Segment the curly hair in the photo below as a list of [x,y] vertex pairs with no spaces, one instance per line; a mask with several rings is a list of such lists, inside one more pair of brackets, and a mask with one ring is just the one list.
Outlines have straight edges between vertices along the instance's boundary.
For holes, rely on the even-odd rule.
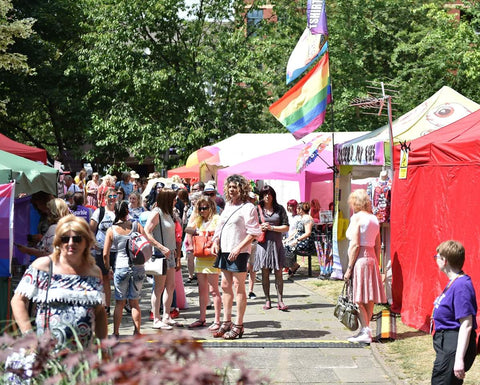
[[241,202],[248,202],[248,194],[251,190],[250,184],[244,176],[237,174],[233,174],[226,178],[224,185],[224,195],[227,202],[231,201],[228,191],[228,187],[230,183],[234,183],[239,189],[240,197]]
[[61,242],[61,237],[65,235],[70,231],[72,231],[81,236],[86,242],[85,248],[82,255],[83,261],[89,265],[93,266],[96,262],[90,252],[94,244],[94,235],[85,219],[71,214],[64,217],[59,220],[56,229],[53,243],[54,249],[52,256],[52,261],[57,262],[60,256],[62,243]]
[[348,199],[348,203],[351,207],[355,213],[361,211],[365,211],[372,214],[372,206],[370,198],[367,193],[365,189],[358,189],[350,194]]

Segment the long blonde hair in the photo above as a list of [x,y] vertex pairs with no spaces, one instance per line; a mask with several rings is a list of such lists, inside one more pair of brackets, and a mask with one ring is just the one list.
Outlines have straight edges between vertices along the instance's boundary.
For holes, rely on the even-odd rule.
[[83,261],[89,265],[94,266],[95,261],[90,251],[94,244],[94,236],[88,224],[84,219],[71,214],[64,217],[59,220],[56,228],[54,242],[53,241],[54,250],[52,257],[54,262],[58,262],[61,251],[61,237],[65,235],[70,231],[72,231],[81,236],[86,241],[86,245],[82,255]]

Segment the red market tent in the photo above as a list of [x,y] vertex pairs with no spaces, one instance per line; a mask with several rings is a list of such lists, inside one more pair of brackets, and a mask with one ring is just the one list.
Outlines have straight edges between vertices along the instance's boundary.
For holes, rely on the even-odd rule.
[[46,150],[26,145],[15,141],[0,133],[0,150],[14,154],[34,161],[39,161],[46,165],[47,162],[47,154]]
[[[447,282],[445,275],[439,272],[433,257],[436,253],[436,246],[446,240],[453,239],[461,242],[466,248],[465,273],[471,276],[477,295],[480,300],[480,269],[478,269],[478,258],[480,254],[480,223],[478,219],[480,211],[480,200],[477,193],[480,182],[480,110],[434,132],[414,140],[410,144],[406,179],[399,179],[399,170],[400,146],[395,146],[394,161],[396,167],[392,191],[391,236],[393,311],[401,313],[403,323],[428,332],[434,299],[441,293]],[[480,315],[476,320],[480,325]]]
[[199,165],[194,165],[190,167],[184,166],[172,169],[167,171],[167,175],[170,179],[172,176],[177,175],[181,178],[194,178],[198,179],[200,174],[199,167]]

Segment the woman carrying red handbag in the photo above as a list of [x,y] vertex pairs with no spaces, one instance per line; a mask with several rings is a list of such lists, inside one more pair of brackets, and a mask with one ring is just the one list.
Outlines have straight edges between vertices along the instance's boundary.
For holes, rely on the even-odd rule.
[[265,185],[261,190],[259,194],[259,216],[261,219],[261,227],[265,238],[264,242],[258,241],[256,252],[254,267],[255,271],[262,270],[262,285],[266,300],[263,310],[271,309],[270,284],[270,270],[274,270],[275,280],[275,286],[277,290],[277,308],[285,312],[288,308],[283,301],[283,283],[282,270],[284,266],[285,252],[282,241],[282,234],[289,231],[289,225],[287,213],[283,206],[277,203],[275,190],[270,185]]
[[[209,292],[213,300],[215,315],[214,322],[209,326],[209,330],[214,331],[218,330],[220,326],[221,303],[221,299],[218,282],[219,280],[220,269],[213,267],[216,257],[211,252],[207,244],[197,249],[197,256],[195,256],[195,273],[198,278],[200,318],[188,326],[191,328],[206,327],[206,310],[209,299]],[[214,202],[206,197],[202,197],[196,202],[194,211],[185,231],[192,236],[192,244],[194,244],[196,235],[201,240],[208,241],[207,234],[214,232],[218,224],[219,216],[216,212],[216,207]],[[206,253],[211,255],[204,256]]]

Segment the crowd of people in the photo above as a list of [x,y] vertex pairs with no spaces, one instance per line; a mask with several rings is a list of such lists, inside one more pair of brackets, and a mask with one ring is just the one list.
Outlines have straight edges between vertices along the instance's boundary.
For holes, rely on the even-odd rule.
[[[205,183],[198,181],[189,186],[176,177],[167,182],[153,175],[146,180],[133,171],[123,173],[118,181],[111,175],[88,174],[82,170],[75,178],[66,174],[58,199],[41,192],[33,195],[31,200],[38,224],[38,232],[28,236],[29,245],[15,244],[19,251],[32,256],[33,260],[19,284],[11,301],[14,316],[21,332],[42,334],[48,328],[60,345],[74,349],[78,343],[88,347],[95,333],[98,338],[106,338],[113,286],[114,293],[113,336],[118,337],[124,310],[131,314],[133,334],[140,334],[142,326],[140,303],[146,272],[143,265],[132,265],[126,246],[133,232],[143,234],[153,247],[153,256],[165,257],[165,272],[150,279],[153,285],[150,298],[152,329],[171,330],[178,325],[178,288],[186,284],[198,284],[199,318],[187,326],[191,329],[207,327],[214,338],[234,339],[243,337],[247,300],[257,298],[253,291],[257,273],[261,274],[261,283],[265,300],[264,310],[272,309],[270,275],[274,276],[277,310],[288,311],[288,306],[284,301],[284,271],[291,280],[298,268],[297,255],[315,255],[314,229],[319,220],[320,205],[316,198],[309,202],[288,201],[286,208],[278,203],[276,191],[269,184],[253,192],[250,182],[240,175],[231,175],[226,179],[221,195],[213,181]],[[431,383],[461,383],[476,354],[476,297],[470,278],[462,272],[465,253],[462,245],[453,240],[439,244],[435,258],[440,270],[450,278],[450,282],[436,301],[432,318],[435,322],[434,346],[437,354]],[[353,298],[359,309],[360,331],[349,342],[372,343],[372,333],[369,326],[375,303],[386,303],[385,289],[379,272],[380,242],[379,221],[372,213],[371,200],[365,190],[356,190],[349,197],[348,202],[353,213],[346,235],[349,241],[347,267],[343,278],[352,284]],[[182,283],[180,271],[182,258],[186,259],[188,278]],[[207,322],[207,310],[213,308],[213,322]],[[197,250],[199,239],[203,242],[201,254]],[[31,302],[38,303],[32,311]]]
[[[100,176],[96,171],[91,174],[82,169],[75,178],[68,174],[63,176],[64,183],[57,199],[42,193],[31,198],[38,214],[38,233],[44,233],[28,246],[17,245],[19,251],[37,258],[53,255],[57,224],[64,216],[79,218],[88,224],[93,241],[89,250],[101,277],[105,313],[108,318],[111,314],[110,304],[114,301],[113,322],[113,335],[118,336],[124,309],[131,315],[134,334],[141,333],[142,322],[139,304],[145,275],[143,266],[131,266],[124,246],[134,230],[144,235],[153,247],[153,254],[166,256],[166,273],[149,278],[153,285],[151,296],[151,319],[153,329],[170,330],[179,325],[175,319],[178,315],[176,287],[186,284],[198,284],[199,304],[199,317],[188,328],[208,327],[214,337],[227,339],[240,338],[244,333],[243,320],[248,299],[257,298],[253,291],[257,271],[260,275],[265,299],[264,310],[272,309],[272,299],[270,293],[270,274],[273,273],[277,297],[276,307],[283,311],[289,310],[283,299],[283,272],[288,271],[291,278],[300,264],[288,260],[295,257],[294,245],[310,238],[313,244],[312,227],[313,219],[308,216],[309,203],[290,201],[287,210],[277,202],[275,189],[267,185],[253,192],[249,181],[239,175],[233,175],[226,180],[223,190],[219,192],[215,183],[198,181],[189,186],[178,178],[168,181],[155,175],[142,179],[135,171],[123,172],[118,179],[111,175]],[[212,243],[207,256],[196,256],[194,248],[195,237],[208,234]],[[185,258],[188,276],[185,282],[179,281],[176,272],[181,268],[181,258]],[[207,324],[207,310],[214,308],[213,321]]]

